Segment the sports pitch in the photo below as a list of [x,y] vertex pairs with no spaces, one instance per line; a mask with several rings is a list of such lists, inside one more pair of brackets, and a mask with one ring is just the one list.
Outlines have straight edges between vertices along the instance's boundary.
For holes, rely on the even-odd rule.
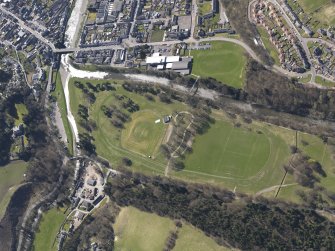
[[147,110],[143,111],[139,111],[132,116],[132,120],[128,124],[124,130],[122,130],[121,141],[122,147],[130,149],[146,156],[155,156],[158,152],[161,144],[164,137],[167,126],[162,123],[155,123],[156,119],[161,119],[161,114],[153,112],[152,110]]
[[214,183],[220,183],[231,189],[238,187],[239,191],[252,192],[273,184],[279,184],[284,174],[282,166],[289,157],[289,145],[280,137],[271,132],[270,128],[263,124],[259,125],[251,124],[242,124],[241,127],[235,127],[231,121],[217,117],[215,124],[213,124],[206,134],[197,136],[193,144],[193,152],[186,157],[185,162],[185,168],[182,172],[175,174],[178,176],[190,177],[192,179],[198,179],[201,181],[200,177]]
[[244,84],[245,78],[245,69],[247,60],[244,49],[238,45],[232,43],[226,42],[221,42],[217,41],[215,42],[211,42],[212,48],[208,50],[192,50],[190,55],[194,57],[193,58],[192,74],[197,75],[203,77],[211,77],[216,79],[228,85],[238,88],[242,88]]

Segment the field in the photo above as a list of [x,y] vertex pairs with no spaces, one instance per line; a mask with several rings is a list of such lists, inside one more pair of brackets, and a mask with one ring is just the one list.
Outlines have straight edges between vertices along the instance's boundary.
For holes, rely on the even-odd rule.
[[6,210],[6,209],[11,197],[19,186],[24,180],[24,176],[23,176],[26,171],[27,167],[27,163],[22,161],[14,161],[9,164],[3,167],[0,167],[0,219],[2,218]]
[[211,238],[206,236],[204,233],[197,229],[192,226],[184,224],[179,233],[175,248],[174,247],[173,251],[226,251],[231,249],[225,248],[227,247],[220,246],[212,239]]
[[306,13],[311,16],[312,16],[312,18],[322,23],[323,24],[330,25],[334,25],[335,23],[335,4],[330,0],[298,0],[298,2]]
[[[174,222],[170,219],[165,217],[161,217],[155,214],[143,212],[133,207],[126,207],[128,208],[123,208],[118,216],[114,225],[115,239],[115,250],[118,251],[124,250],[125,251],[131,250],[142,251],[150,251],[163,250],[165,242],[168,236],[170,231],[174,231],[176,228]],[[199,230],[187,224],[183,223],[183,225],[179,230],[178,238],[176,242],[176,245],[173,251],[224,251],[228,249],[218,245],[214,240],[207,236]]]
[[275,47],[271,42],[269,38],[269,36],[266,30],[262,27],[257,27],[258,31],[259,31],[260,35],[265,47],[269,53],[272,58],[274,59],[275,63],[275,64],[280,65],[280,63],[277,49]]
[[160,217],[154,214],[147,213],[143,212],[131,207],[123,208],[117,218],[114,226],[114,230],[116,238],[115,245],[115,251],[123,250],[150,251],[163,250],[165,242],[168,236],[170,231],[174,230],[175,227],[173,221],[167,218]]
[[235,44],[227,42],[212,42],[212,48],[209,50],[191,50],[191,56],[193,56],[193,65],[192,74],[201,76],[202,77],[211,77],[216,79],[221,82],[234,87],[238,88],[242,88],[244,84],[245,78],[245,69],[247,58],[244,54],[245,53],[243,48]]
[[[96,94],[97,100],[91,106],[83,96],[82,91],[74,86],[73,82],[79,80],[85,84],[87,80],[95,84],[106,82],[105,80],[94,80],[72,79],[69,85],[71,98],[71,110],[77,121],[79,121],[78,112],[79,103],[90,107],[89,108],[90,119],[94,120],[97,124],[98,130],[92,132],[92,134],[95,139],[96,150],[99,155],[107,159],[112,163],[117,165],[121,163],[122,158],[126,156],[130,158],[133,162],[132,169],[152,173],[163,173],[166,166],[166,161],[160,152],[159,147],[165,135],[168,125],[163,124],[162,120],[164,116],[173,114],[176,111],[182,111],[187,110],[186,105],[178,102],[167,104],[160,102],[158,97],[155,97],[155,101],[148,101],[144,96],[124,90],[121,85],[116,85],[116,91],[110,92],[104,91]],[[131,118],[131,121],[125,123],[124,128],[120,129],[115,128],[111,123],[110,119],[105,115],[101,109],[102,106],[110,107],[118,102],[114,94],[123,95],[132,100],[139,105],[140,110],[131,114],[123,109]],[[78,125],[79,131],[83,132],[85,129]],[[155,120],[161,120],[156,125]]]
[[289,157],[289,146],[282,138],[272,132],[272,128],[260,123],[246,124],[241,123],[241,127],[236,127],[229,119],[225,119],[221,116],[217,116],[216,121],[205,135],[197,136],[192,146],[193,152],[186,157],[184,170],[176,175],[193,177],[195,175],[200,176],[216,183],[221,181],[224,186],[244,192],[256,192],[268,186],[279,183],[285,173],[281,167]]
[[65,96],[62,85],[60,74],[58,72],[53,74],[54,82],[56,82],[56,88],[54,92],[52,94],[57,100],[57,101],[60,111],[63,123],[67,137],[68,141],[68,145],[69,153],[73,155],[73,137],[70,124],[67,118],[67,113]]
[[164,34],[164,30],[153,30],[152,34],[151,35],[151,42],[159,42],[163,41]]
[[38,232],[36,234],[35,239],[33,244],[34,246],[34,251],[46,251],[44,250],[52,251],[56,251],[57,249],[57,242],[55,242],[56,237],[60,227],[64,220],[65,220],[66,216],[63,211],[55,208],[54,208],[43,214],[43,215],[40,223]]
[[[192,145],[192,152],[186,155],[184,160],[185,168],[180,171],[171,170],[168,175],[188,181],[213,184],[233,190],[250,194],[262,194],[273,197],[285,175],[283,165],[287,163],[291,157],[290,146],[295,145],[296,135],[295,131],[256,121],[245,121],[240,117],[232,118],[222,111],[213,110],[212,116],[216,121],[205,134],[196,136]],[[131,159],[133,163],[130,170],[139,171],[148,174],[163,174],[167,164],[166,160],[158,149],[168,133],[167,126],[161,122],[156,124],[155,120],[162,120],[163,116],[173,114],[177,111],[193,111],[184,104],[176,102],[169,104],[163,104],[156,96],[154,102],[148,100],[142,95],[127,91],[119,84],[115,84],[116,91],[101,91],[95,94],[97,98],[94,104],[89,105],[81,90],[74,86],[73,81],[80,80],[82,84],[86,81],[96,84],[106,82],[106,80],[94,80],[72,79],[70,84],[71,106],[74,115],[79,122],[78,107],[80,103],[89,106],[90,119],[96,121],[97,129],[92,132],[97,153],[108,160],[115,167],[119,167],[122,163],[123,156]],[[113,126],[110,120],[103,112],[101,106],[120,106],[117,96],[123,96],[139,105],[140,111],[128,114],[132,120],[124,124],[124,128],[118,129]],[[309,148],[314,149],[311,143],[307,146],[300,146],[304,153],[321,162],[328,163],[324,166],[328,176],[321,179],[321,184],[335,183],[331,156],[327,147],[318,137],[307,134],[300,133],[308,142],[319,142],[315,150],[316,154],[310,153]],[[280,190],[279,197],[285,198],[296,201],[295,190],[302,188],[297,185],[293,178],[288,175],[284,182],[284,187]],[[321,153],[317,149],[325,151],[327,158],[321,160]],[[86,129],[79,126],[80,133]],[[335,187],[330,186],[331,191],[335,191]]]
[[331,81],[325,79],[320,76],[316,76],[315,81],[318,85],[319,84],[323,86],[330,87],[335,87],[335,82]]
[[23,116],[28,114],[28,111],[25,105],[23,104],[15,104],[16,109],[18,117],[15,120],[15,126],[17,126],[23,123]]
[[162,123],[155,124],[154,122],[156,119],[161,117],[161,115],[153,112],[150,110],[146,110],[144,111],[139,111],[133,116],[131,121],[127,127],[122,131],[121,137],[121,141],[122,147],[126,148],[147,156],[154,156],[158,153],[159,147],[162,141],[165,134],[166,126]]

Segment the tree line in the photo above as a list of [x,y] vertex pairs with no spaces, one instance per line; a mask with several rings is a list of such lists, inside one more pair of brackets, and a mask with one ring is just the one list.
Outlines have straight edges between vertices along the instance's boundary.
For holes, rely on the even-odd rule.
[[167,216],[173,219],[182,219],[200,229],[213,238],[220,244],[246,250],[333,250],[335,246],[334,236],[335,232],[335,224],[311,210],[280,202],[273,202],[263,199],[259,201],[255,201],[240,193],[237,198],[234,193],[213,187],[194,184],[189,184],[174,180],[160,177],[148,177],[140,174],[124,173],[123,175],[117,176],[108,183],[105,190],[112,200],[121,206],[133,206],[143,211],[156,213],[161,216]]

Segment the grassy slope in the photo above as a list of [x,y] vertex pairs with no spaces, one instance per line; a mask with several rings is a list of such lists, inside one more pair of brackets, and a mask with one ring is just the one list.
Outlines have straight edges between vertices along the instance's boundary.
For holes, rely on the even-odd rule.
[[330,81],[323,78],[319,76],[316,76],[315,78],[315,82],[318,84],[323,85],[321,86],[331,87],[335,87],[335,82]]
[[245,78],[245,68],[247,60],[243,48],[235,44],[227,42],[212,42],[212,48],[209,50],[195,50],[191,51],[191,56],[192,54],[194,60],[193,65],[192,74],[198,75],[204,77],[212,77],[224,83],[232,86],[238,88],[242,88],[244,84]]
[[117,240],[115,243],[115,251],[123,250],[150,251],[163,250],[165,243],[170,231],[174,230],[175,227],[173,221],[167,218],[160,217],[154,214],[143,212],[131,207],[123,208],[116,220],[116,222],[114,225],[114,230]]
[[73,155],[73,137],[70,124],[67,118],[67,113],[65,95],[63,89],[60,74],[58,71],[54,78],[56,83],[56,90],[51,94],[57,98],[57,102],[60,110],[63,123],[68,140],[68,145],[69,153]]
[[304,11],[310,15],[315,19],[321,22],[322,23],[330,25],[334,25],[335,23],[335,4],[330,0],[298,0],[299,5],[300,4]]
[[27,163],[22,161],[15,161],[3,167],[0,167],[0,219],[1,219],[6,209],[11,197],[15,191],[19,186],[19,185],[24,179],[23,175],[26,171],[27,167]]
[[192,226],[184,224],[179,233],[175,248],[174,247],[173,251],[222,251],[231,250],[227,248],[226,247],[220,246],[212,239],[211,238],[206,236],[204,233],[197,229]]
[[43,214],[42,219],[40,223],[38,232],[36,234],[35,239],[33,244],[34,246],[34,251],[53,251],[57,250],[57,241],[54,246],[53,244],[58,232],[60,227],[64,220],[65,220],[66,216],[63,211],[54,208],[50,210]]
[[[162,173],[165,167],[166,162],[161,154],[158,154],[151,159],[139,152],[137,147],[126,145],[130,148],[125,149],[122,145],[125,146],[121,142],[123,130],[117,129],[113,126],[109,120],[100,109],[102,105],[110,106],[116,103],[115,97],[113,96],[114,92],[101,92],[96,95],[98,100],[90,107],[90,118],[97,122],[98,130],[94,131],[93,135],[95,139],[95,144],[97,148],[97,153],[103,157],[109,160],[112,164],[116,165],[121,162],[121,159],[126,156],[130,158],[133,162],[132,169],[147,172]],[[150,113],[156,114],[157,119],[161,118],[165,115],[171,114],[175,111],[183,111],[187,109],[185,105],[176,102],[168,105],[160,102],[157,97],[155,102],[150,102],[144,97],[137,94],[128,92],[123,89],[122,86],[118,85],[116,93],[120,95],[125,95],[131,99],[140,106],[140,112],[132,114],[133,120],[134,120],[135,115],[144,111],[150,111]],[[88,103],[82,94],[82,91],[74,86],[73,82],[80,79],[72,79],[69,85],[71,98],[71,106],[72,112],[76,119],[76,121],[80,121],[77,114],[79,104],[83,104],[88,105]],[[146,141],[150,144],[157,141],[157,139],[148,134],[146,140],[142,142],[142,146]],[[153,126],[161,128],[163,124],[154,124],[153,116],[152,118],[150,114],[148,123],[152,123]],[[96,84],[104,82],[107,80],[89,80],[91,83]],[[79,131],[83,132],[84,129],[78,126]],[[126,128],[133,123],[131,122],[126,124]],[[87,80],[81,80],[85,84]],[[125,139],[125,134],[123,131],[123,136]]]
[[272,58],[274,59],[275,63],[275,64],[280,65],[279,57],[278,52],[274,45],[271,42],[269,38],[269,36],[266,30],[262,27],[257,27],[258,31],[259,31],[260,35],[265,47],[269,53]]
[[[115,248],[116,251],[126,251],[131,250],[142,251],[150,251],[163,250],[165,242],[170,232],[175,230],[175,226],[172,220],[168,218],[159,216],[155,214],[143,212],[133,207],[126,207],[128,208],[123,208],[118,216],[114,225],[115,237],[116,235]],[[179,229],[179,233],[175,248],[173,248],[173,251],[223,251],[230,249],[220,246],[212,239],[199,230],[188,224],[184,223],[181,229]]]

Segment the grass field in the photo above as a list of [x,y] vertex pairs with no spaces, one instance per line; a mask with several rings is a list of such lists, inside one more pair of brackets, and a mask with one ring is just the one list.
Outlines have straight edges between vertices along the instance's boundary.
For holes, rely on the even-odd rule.
[[33,244],[34,246],[34,251],[56,251],[57,249],[57,242],[54,242],[57,236],[60,227],[64,220],[65,220],[66,216],[62,210],[55,208],[53,208],[43,214],[42,218],[40,223],[38,232],[36,234],[35,239]]
[[180,231],[178,235],[178,238],[176,242],[176,246],[173,249],[173,251],[224,251],[231,250],[225,247],[221,246],[220,246],[212,239],[211,238],[206,236],[204,233],[197,229],[192,226],[184,224]]
[[205,135],[197,136],[193,145],[193,152],[186,157],[185,164],[185,170],[176,174],[179,176],[189,176],[194,178],[194,175],[201,175],[205,178],[216,183],[220,179],[223,184],[231,189],[237,188],[239,191],[248,192],[256,192],[261,189],[271,185],[279,183],[285,172],[281,167],[289,157],[289,146],[281,137],[272,133],[273,129],[263,124],[242,124],[241,128],[236,127],[227,119],[217,116],[216,121]]
[[115,251],[126,251],[130,250],[143,251],[150,251],[163,250],[166,240],[169,235],[169,232],[175,229],[175,226],[172,220],[165,218],[152,214],[140,211],[132,207],[126,207],[128,208],[123,208],[118,216],[114,225],[114,230],[116,238],[115,245]]
[[[141,251],[150,251],[163,250],[165,242],[168,236],[170,231],[174,231],[176,228],[174,222],[170,219],[165,217],[161,217],[155,214],[143,212],[133,207],[127,207],[122,209],[118,216],[114,225],[115,239],[115,251],[128,251],[132,250]],[[176,242],[176,245],[173,251],[225,251],[230,249],[220,246],[212,239],[199,230],[188,224],[183,223],[183,225],[179,230],[178,238]]]
[[18,125],[23,123],[23,116],[28,114],[28,111],[25,105],[23,104],[15,104],[15,105],[17,112],[18,117],[19,118],[15,119],[15,126],[19,126]]
[[316,76],[315,79],[315,81],[316,83],[326,87],[335,87],[335,82],[331,81],[325,79],[320,76]]
[[[113,92],[100,92],[96,95],[97,99],[93,105],[89,105],[87,101],[84,97],[81,90],[77,88],[73,84],[75,80],[81,80],[85,85],[86,81],[96,84],[106,82],[106,80],[88,80],[72,79],[69,85],[70,91],[72,112],[78,122],[80,120],[77,114],[79,104],[83,104],[89,106],[90,119],[93,119],[97,124],[98,130],[94,131],[93,135],[98,154],[107,159],[114,164],[121,163],[122,158],[126,156],[130,158],[133,162],[132,169],[152,173],[163,173],[166,166],[166,161],[158,149],[163,138],[164,138],[167,126],[162,123],[163,116],[170,115],[176,111],[182,111],[187,110],[186,105],[176,102],[170,104],[166,104],[159,101],[157,96],[154,102],[148,101],[145,97],[138,94],[125,91],[121,85],[117,85],[117,90]],[[131,121],[125,124],[125,129],[117,129],[111,124],[110,119],[106,117],[101,109],[103,105],[107,106],[116,105],[117,101],[113,94],[124,95],[131,99],[140,106],[140,111],[133,113],[125,112],[131,117]],[[84,130],[79,124],[78,131],[83,132]],[[157,124],[154,122],[159,119],[162,121]],[[147,158],[149,154],[153,158]]]
[[153,30],[152,34],[151,35],[151,42],[159,42],[163,41],[164,34],[164,30]]
[[166,129],[166,125],[162,123],[155,124],[154,122],[157,118],[161,118],[161,115],[153,112],[150,110],[138,111],[133,117],[131,121],[127,127],[123,130],[121,134],[121,141],[122,147],[126,148],[147,156],[156,156],[158,152],[160,144],[161,144],[165,134]]
[[258,30],[260,34],[262,40],[266,49],[269,53],[270,55],[274,60],[276,65],[280,65],[279,56],[278,52],[274,45],[271,42],[269,38],[269,36],[266,30],[262,27],[257,27]]
[[192,74],[198,75],[202,77],[211,77],[216,79],[219,81],[237,88],[242,88],[244,84],[245,78],[245,69],[247,58],[244,54],[245,53],[243,48],[235,44],[227,42],[221,42],[217,41],[211,43],[213,47],[209,50],[191,50],[191,56],[193,56],[193,65]]
[[71,155],[73,154],[73,137],[70,124],[67,118],[67,113],[65,96],[62,85],[60,74],[59,72],[55,73],[53,77],[56,84],[56,88],[54,92],[52,94],[55,98],[56,96],[57,101],[60,111],[63,123],[67,137],[68,141],[68,150]]
[[306,13],[308,14],[314,19],[324,24],[330,25],[334,25],[335,23],[335,3],[330,0],[298,0],[298,2]]
[[10,201],[11,197],[19,186],[23,181],[24,180],[24,176],[23,176],[26,171],[27,167],[27,163],[22,161],[14,161],[9,164],[3,167],[0,167],[0,219],[2,218],[6,210],[7,206]]

